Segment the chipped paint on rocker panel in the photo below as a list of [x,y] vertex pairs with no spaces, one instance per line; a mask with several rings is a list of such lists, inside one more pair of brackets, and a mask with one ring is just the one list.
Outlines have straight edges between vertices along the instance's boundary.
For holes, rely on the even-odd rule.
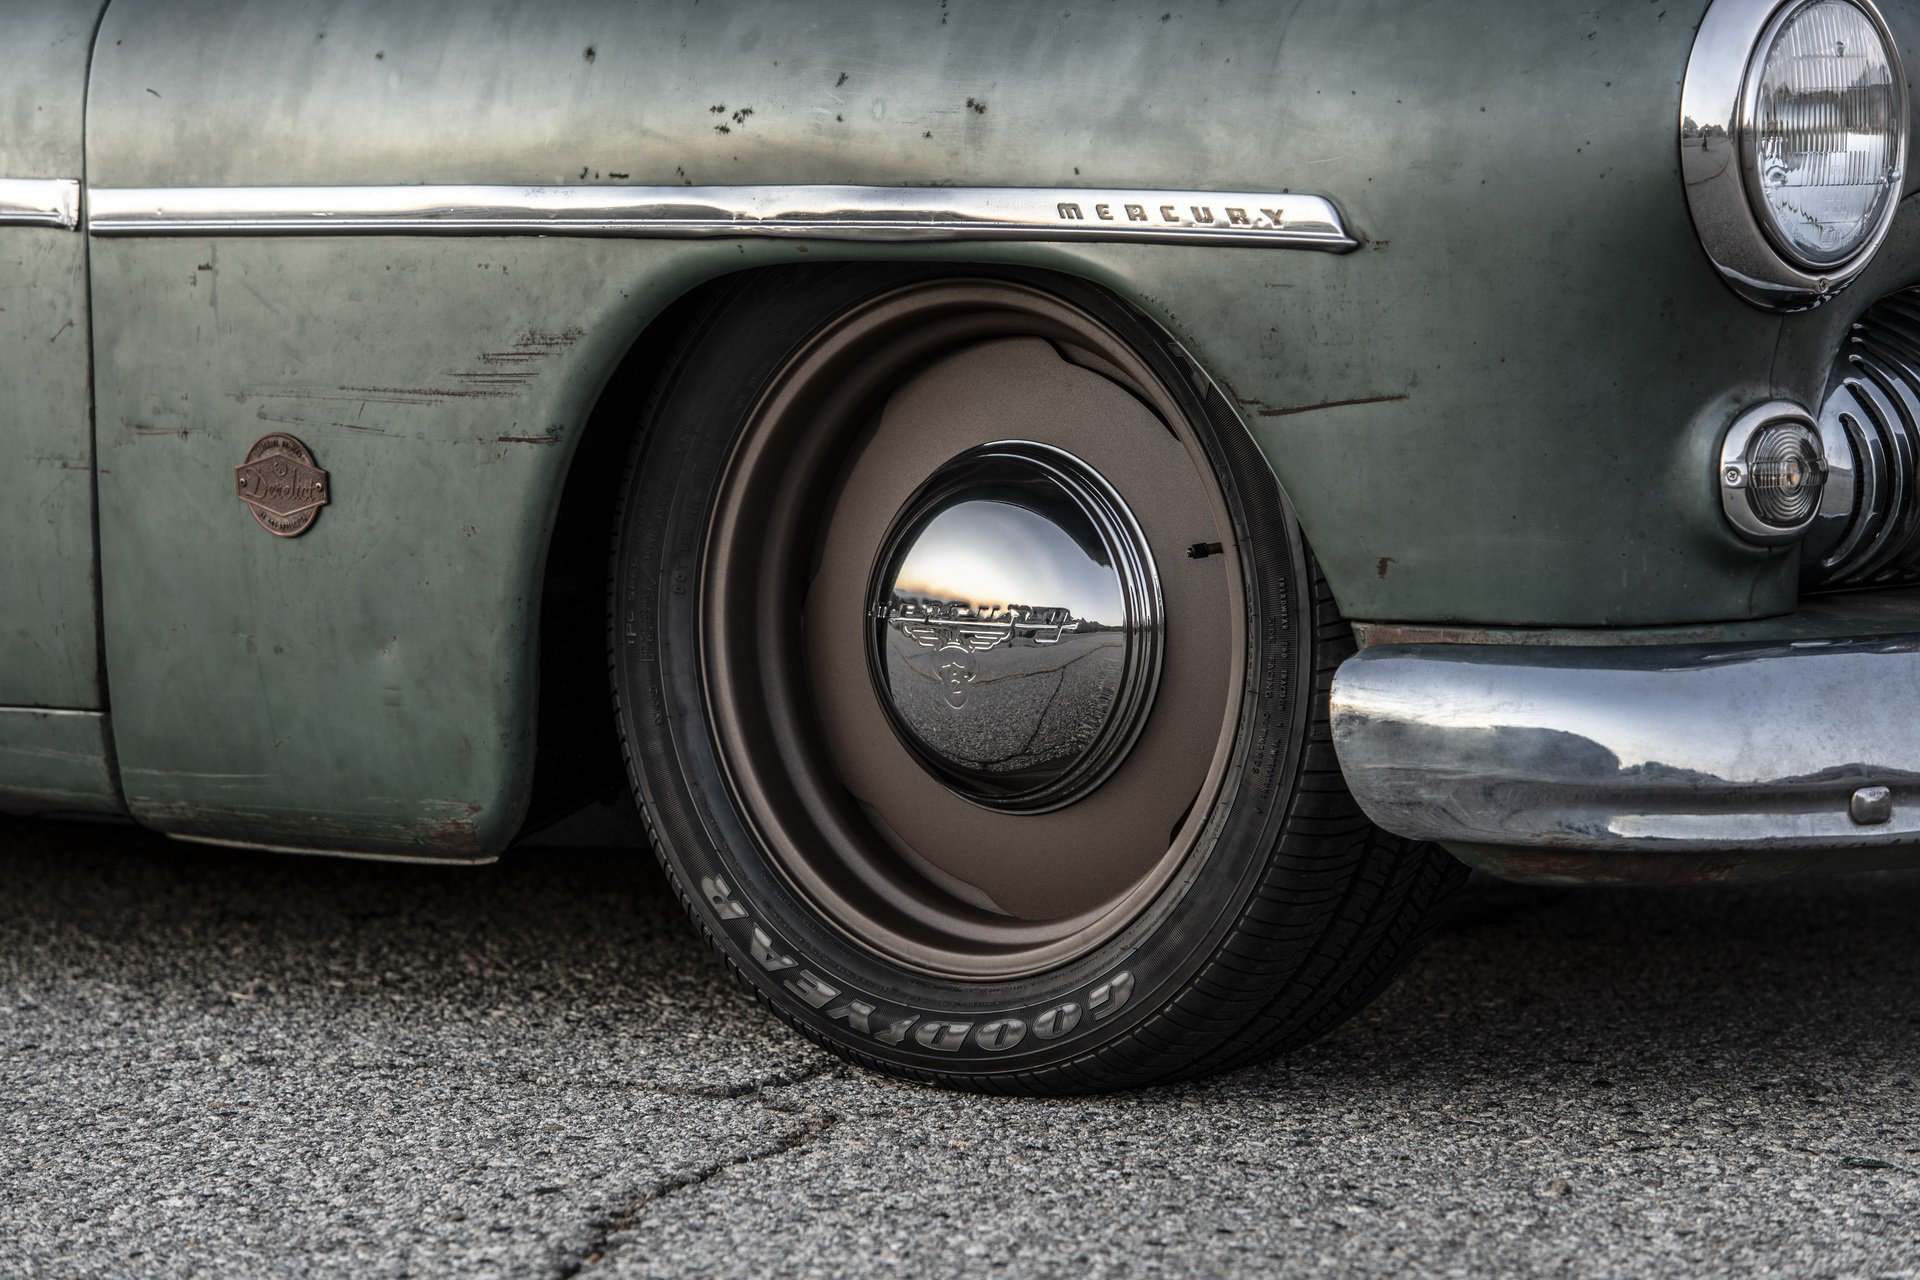
[[35,226],[74,230],[79,224],[79,199],[80,183],[74,179],[40,179],[0,178],[0,226]]
[[960,187],[804,186],[392,186],[177,188],[96,188],[89,192],[88,229],[95,235],[323,233],[561,234],[654,237],[776,237],[884,241],[969,240],[1088,240],[1259,246],[1343,252],[1358,247],[1332,204],[1321,196],[1281,193]]

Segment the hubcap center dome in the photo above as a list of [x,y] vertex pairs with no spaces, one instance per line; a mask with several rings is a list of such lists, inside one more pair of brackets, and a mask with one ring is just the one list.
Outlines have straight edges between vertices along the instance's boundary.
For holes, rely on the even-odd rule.
[[1009,440],[972,449],[942,466],[903,506],[880,550],[871,593],[870,668],[882,704],[902,742],[952,790],[977,804],[1008,812],[1036,812],[1068,805],[1098,786],[1124,758],[1144,723],[1159,672],[1163,628],[1157,578],[1143,534],[1118,494],[1080,458],[1046,445]]

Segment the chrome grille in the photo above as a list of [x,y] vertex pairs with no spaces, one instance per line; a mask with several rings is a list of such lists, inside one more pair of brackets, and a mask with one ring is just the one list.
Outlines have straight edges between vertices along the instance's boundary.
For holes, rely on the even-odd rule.
[[1882,300],[1857,321],[1839,355],[1820,424],[1834,472],[1831,496],[1835,509],[1825,511],[1809,539],[1805,578],[1809,590],[1899,585],[1920,582],[1920,502],[1916,502],[1916,462],[1920,460],[1920,290],[1909,290]]

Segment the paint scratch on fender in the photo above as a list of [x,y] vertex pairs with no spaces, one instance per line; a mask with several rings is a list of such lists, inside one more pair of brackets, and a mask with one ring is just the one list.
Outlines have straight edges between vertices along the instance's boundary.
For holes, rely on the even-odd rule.
[[1283,407],[1263,407],[1256,410],[1257,416],[1264,418],[1282,417],[1333,408],[1405,401],[1409,397],[1404,394],[1394,394],[1332,400],[1297,406]]

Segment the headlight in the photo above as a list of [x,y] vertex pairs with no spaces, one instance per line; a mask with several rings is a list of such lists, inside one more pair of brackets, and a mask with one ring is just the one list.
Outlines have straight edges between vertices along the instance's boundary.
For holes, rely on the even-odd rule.
[[1889,45],[1868,15],[1848,0],[1816,0],[1782,10],[1776,17],[1751,83],[1742,147],[1752,193],[1774,243],[1799,265],[1817,271],[1845,262],[1877,239],[1900,188],[1905,120],[1896,114],[1900,80]]
[[1688,67],[1682,102],[1681,139],[1682,171],[1697,230],[1711,259],[1738,292],[1766,306],[1795,307],[1815,304],[1850,281],[1871,259],[1891,224],[1904,181],[1907,144],[1907,86],[1890,35],[1868,0],[1716,0],[1703,20]]

